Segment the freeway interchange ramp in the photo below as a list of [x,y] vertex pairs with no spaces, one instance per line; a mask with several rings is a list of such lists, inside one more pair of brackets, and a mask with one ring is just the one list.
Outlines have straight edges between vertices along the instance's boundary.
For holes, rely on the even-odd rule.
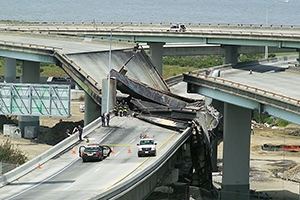
[[[58,63],[77,83],[88,94],[92,97],[97,104],[101,105],[102,91],[102,79],[106,79],[109,72],[108,61],[109,55],[109,51],[94,52],[82,53],[64,54],[56,51],[54,55],[59,62]],[[133,48],[129,49],[112,51],[112,56],[111,69],[119,71],[124,65],[126,62],[127,75],[137,80],[160,90],[169,91],[169,88],[153,65],[148,56],[142,49]]]
[[[202,136],[194,138],[194,142],[200,144],[199,139],[204,147],[201,152],[197,151],[197,155],[193,158],[194,172],[192,184],[196,186],[204,182],[208,190],[212,188],[210,159],[206,156],[210,154],[208,148],[212,130],[207,127],[208,122],[216,119],[204,109],[203,103],[174,94],[160,75],[143,49],[135,48],[114,50],[112,54],[112,71],[108,70],[108,58],[109,52],[106,50],[69,53],[62,50],[53,50],[53,56],[56,60],[56,64],[62,67],[84,90],[101,107],[102,91],[102,79],[106,78],[108,73],[113,74],[117,81],[126,87],[117,87],[121,91],[127,93],[131,98],[129,102],[139,118],[114,118],[111,122],[112,127],[102,128],[98,119],[84,129],[84,136],[88,136],[91,142],[102,143],[107,143],[112,146],[124,145],[129,148],[135,143],[139,134],[145,132],[155,137],[161,153],[157,158],[138,160],[133,151],[133,156],[124,155],[120,158],[109,158],[114,161],[106,166],[108,159],[100,163],[92,163],[84,164],[79,161],[77,155],[67,155],[73,150],[69,148],[77,148],[77,135],[60,143],[44,154],[6,175],[1,177],[2,185],[11,184],[1,188],[1,198],[14,199],[26,198],[35,199],[55,194],[55,199],[67,199],[71,197],[81,199],[99,197],[103,191],[105,196],[129,194],[135,196],[137,185],[141,185],[148,174],[150,169],[156,171],[149,179],[152,183],[151,187],[143,186],[144,193],[134,199],[147,196],[164,177],[170,169],[163,165],[172,166],[175,162],[173,156],[177,156],[177,151],[188,138],[194,127],[195,133]],[[125,188],[122,177],[130,172],[130,180],[134,180],[134,185]],[[97,184],[81,194],[81,189],[92,182]],[[123,194],[109,190],[115,185],[122,188]],[[198,111],[202,116],[198,122],[192,121]],[[126,62],[126,72],[125,76],[119,72]],[[37,164],[42,164],[43,171],[34,170]],[[144,101],[137,104],[132,102],[133,97]],[[127,153],[123,147],[122,154]],[[106,168],[113,172],[108,174]],[[123,172],[118,174],[122,169],[127,169]],[[139,169],[143,175],[137,174]],[[198,181],[203,177],[205,181]],[[160,178],[154,178],[159,174]],[[202,159],[205,155],[206,159]]]

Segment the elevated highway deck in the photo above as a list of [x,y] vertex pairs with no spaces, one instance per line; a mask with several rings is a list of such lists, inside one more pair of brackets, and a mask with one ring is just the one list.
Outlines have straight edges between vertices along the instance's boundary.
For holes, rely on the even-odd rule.
[[299,116],[300,112],[300,95],[296,92],[300,86],[298,79],[299,79],[299,68],[289,62],[296,63],[296,57],[283,57],[277,63],[276,57],[272,62],[272,59],[268,61],[255,64],[248,66],[239,65],[232,67],[226,67],[217,69],[220,73],[219,77],[208,75],[204,72],[194,72],[189,74],[185,74],[184,80],[189,83],[188,91],[194,93],[198,93],[221,101],[256,110],[262,113],[266,113],[297,124],[300,124],[300,120]]
[[[4,187],[0,188],[0,199],[83,199],[89,199],[99,195],[129,181],[132,182],[134,177],[145,172],[149,166],[153,165],[167,153],[168,149],[175,145],[177,140],[185,135],[178,132],[163,128],[147,123],[135,118],[124,117],[122,118],[115,117],[111,120],[110,127],[102,127],[99,125],[88,137],[91,143],[99,143],[108,145],[112,147],[114,151],[109,157],[99,162],[82,162],[78,155],[78,150],[79,146],[87,144],[84,141],[74,147],[77,154],[72,154],[73,148],[60,155],[53,158],[30,173]],[[154,138],[157,143],[157,157],[137,157],[137,145],[140,133],[145,133]],[[130,147],[131,153],[128,152]],[[71,137],[77,137],[76,135]]]

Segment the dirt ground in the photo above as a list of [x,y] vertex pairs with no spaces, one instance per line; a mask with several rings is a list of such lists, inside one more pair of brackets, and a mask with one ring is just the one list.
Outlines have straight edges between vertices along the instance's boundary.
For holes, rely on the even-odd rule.
[[[262,145],[266,144],[279,145],[293,145],[300,146],[300,136],[293,136],[295,135],[299,135],[300,126],[291,124],[284,128],[269,128],[262,125],[257,125],[254,129],[254,134],[251,135],[250,169],[250,190],[258,192],[254,195],[259,195],[266,199],[297,200],[299,200],[300,165],[300,152],[267,151],[262,150]],[[222,167],[223,142],[218,146],[218,164],[220,170]],[[221,182],[221,173],[214,173],[213,177],[214,181],[220,184]]]
[[[281,152],[263,151],[261,147],[264,144],[281,145],[300,145],[300,126],[290,125],[284,128],[272,128],[257,124],[254,128],[254,132],[251,136],[250,175],[250,188],[258,192],[263,197],[272,196],[272,199],[299,200],[300,165],[300,152]],[[31,159],[42,153],[53,146],[41,143],[37,143],[29,139],[22,139],[10,139],[12,143],[16,145],[20,149],[27,154],[28,158]],[[61,120],[65,121],[81,121],[84,117],[84,113],[80,112],[79,109],[80,102],[76,101],[71,101],[71,109],[72,117],[68,118],[50,117],[40,117],[40,125],[51,128]],[[219,168],[222,169],[222,153],[223,143],[221,143],[218,148],[218,152]],[[221,172],[219,173],[214,173],[213,178],[216,183],[221,183]],[[0,144],[9,138],[5,137],[0,133]]]

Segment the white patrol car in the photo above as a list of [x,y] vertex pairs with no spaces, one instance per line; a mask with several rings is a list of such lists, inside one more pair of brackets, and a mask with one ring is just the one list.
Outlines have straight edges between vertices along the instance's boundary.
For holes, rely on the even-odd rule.
[[137,144],[138,148],[138,157],[146,155],[147,156],[151,155],[156,156],[156,147],[157,143],[155,143],[153,139],[146,137],[145,138],[141,138],[139,144]]

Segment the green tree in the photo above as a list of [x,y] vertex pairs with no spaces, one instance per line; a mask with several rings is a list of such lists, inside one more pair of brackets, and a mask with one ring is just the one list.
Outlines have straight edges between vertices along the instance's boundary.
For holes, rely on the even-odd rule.
[[3,162],[15,164],[20,164],[20,165],[24,163],[28,160],[27,156],[20,150],[13,145],[9,139],[5,140],[0,146],[0,163],[1,161]]

